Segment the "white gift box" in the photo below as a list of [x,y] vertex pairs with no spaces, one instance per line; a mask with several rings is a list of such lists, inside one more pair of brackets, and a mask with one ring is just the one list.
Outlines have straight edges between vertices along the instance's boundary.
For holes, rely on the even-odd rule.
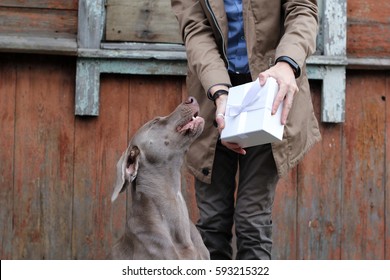
[[275,79],[270,77],[264,86],[260,85],[259,79],[253,82],[230,88],[227,103],[225,115],[225,127],[222,131],[221,135],[221,139],[228,142],[238,143],[242,148],[269,143],[282,140],[284,127],[281,123],[281,115],[283,104],[282,102],[275,115],[271,115],[272,105],[278,90],[278,85]]

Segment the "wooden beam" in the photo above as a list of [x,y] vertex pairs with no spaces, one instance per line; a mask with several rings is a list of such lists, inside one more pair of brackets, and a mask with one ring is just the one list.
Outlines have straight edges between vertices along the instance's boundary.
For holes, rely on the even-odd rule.
[[75,115],[84,116],[99,116],[99,101],[100,79],[100,66],[98,60],[90,59],[78,59],[77,63],[76,76],[76,86],[75,111]]
[[[323,25],[324,39],[324,55],[327,56],[344,57],[346,60],[346,35],[347,25],[346,0],[325,0]],[[344,122],[345,118],[345,66],[325,66],[326,71],[323,82],[321,118],[322,122],[335,123],[339,123]]]
[[69,55],[73,56],[77,55],[77,43],[75,39],[67,38],[42,37],[32,36],[3,35],[2,35],[0,35],[0,47],[1,51],[8,52],[38,53],[46,54]]
[[81,48],[100,48],[100,43],[103,37],[105,11],[104,6],[104,0],[79,0],[78,30],[78,46]]

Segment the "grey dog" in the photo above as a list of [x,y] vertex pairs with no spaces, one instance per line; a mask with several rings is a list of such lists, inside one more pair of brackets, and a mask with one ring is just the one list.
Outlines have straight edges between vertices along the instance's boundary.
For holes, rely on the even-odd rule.
[[191,143],[202,133],[204,126],[204,119],[198,116],[199,106],[195,98],[189,97],[186,101],[180,104],[170,115],[153,119],[140,128],[136,133],[117,164],[117,178],[112,197],[113,202],[119,194],[129,187],[130,204],[129,217],[124,235],[114,246],[109,258],[119,259],[209,259],[209,254],[195,226],[189,218],[188,210],[181,192],[181,186],[182,178],[181,171],[184,160],[185,154]]

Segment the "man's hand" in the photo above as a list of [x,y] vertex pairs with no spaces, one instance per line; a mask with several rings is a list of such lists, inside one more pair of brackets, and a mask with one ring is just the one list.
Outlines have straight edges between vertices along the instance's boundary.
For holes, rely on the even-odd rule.
[[[220,135],[225,126],[225,116],[227,101],[228,96],[226,95],[220,95],[215,101],[216,107],[216,111],[215,120],[217,124]],[[246,151],[236,143],[233,143],[222,141],[222,144],[232,151],[245,155]],[[210,93],[212,94],[221,88],[220,86],[214,86],[214,87],[210,89]],[[222,88],[228,90],[227,86],[226,88]]]
[[275,65],[267,70],[259,74],[259,81],[262,86],[265,84],[268,77],[272,77],[275,78],[279,86],[279,90],[275,98],[272,109],[271,113],[275,114],[280,104],[284,100],[281,119],[281,123],[284,125],[286,124],[288,115],[293,103],[294,96],[299,90],[296,82],[295,77],[293,70],[288,63],[280,61]]

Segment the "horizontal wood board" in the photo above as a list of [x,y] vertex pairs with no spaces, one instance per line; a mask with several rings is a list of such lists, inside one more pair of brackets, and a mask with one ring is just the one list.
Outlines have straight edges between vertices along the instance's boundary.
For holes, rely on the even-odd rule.
[[390,1],[386,0],[369,1],[359,0],[351,0],[347,2],[347,16],[348,20],[347,25],[347,52],[349,56],[358,57],[375,57],[377,58],[384,57],[390,58]]
[[0,33],[3,35],[16,35],[24,37],[39,37],[62,38],[76,38],[77,32],[78,8],[78,1],[74,0],[70,1],[61,1],[57,0],[47,1],[15,1],[8,0],[0,2]]
[[164,43],[182,43],[177,21],[171,9],[171,4],[169,0],[135,0],[131,1],[111,0],[107,0],[106,19],[106,41],[126,41]]

